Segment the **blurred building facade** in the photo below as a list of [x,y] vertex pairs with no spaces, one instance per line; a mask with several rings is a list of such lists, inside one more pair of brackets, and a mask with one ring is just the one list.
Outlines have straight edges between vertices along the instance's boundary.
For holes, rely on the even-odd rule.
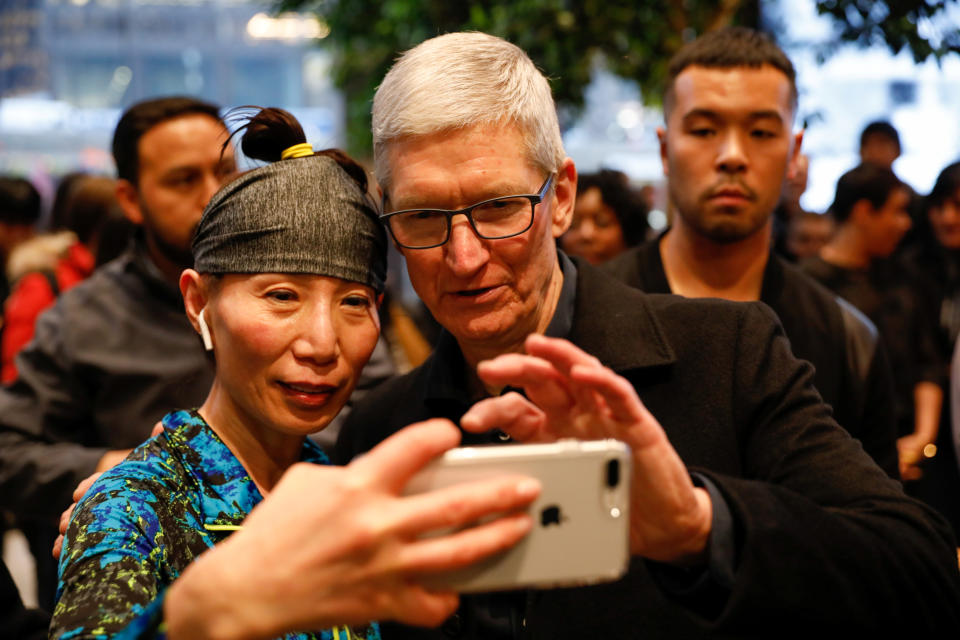
[[282,106],[295,112],[304,124],[310,140],[321,147],[342,144],[343,104],[338,92],[331,86],[328,55],[315,44],[329,32],[325,24],[314,16],[287,14],[275,18],[268,15],[269,3],[263,0],[3,0],[0,11],[0,170],[37,178],[43,174],[58,175],[72,170],[113,171],[108,151],[111,132],[122,110],[138,101],[159,95],[190,94],[227,107],[251,104]]

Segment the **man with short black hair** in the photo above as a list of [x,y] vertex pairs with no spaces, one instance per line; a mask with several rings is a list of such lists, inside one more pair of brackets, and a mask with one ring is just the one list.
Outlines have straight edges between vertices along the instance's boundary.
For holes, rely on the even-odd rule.
[[912,191],[888,168],[870,164],[863,164],[845,173],[837,182],[835,198],[829,210],[839,225],[833,237],[820,251],[819,255],[807,259],[801,265],[806,273],[855,306],[876,324],[892,363],[896,390],[894,414],[897,424],[900,470],[905,480],[918,479],[920,471],[918,465],[932,452],[927,446],[936,441],[943,399],[941,367],[942,363],[935,342],[935,319],[925,312],[913,286],[895,266],[884,262],[894,252],[912,224],[908,210]]
[[27,179],[4,176],[0,176],[0,310],[10,291],[6,275],[6,263],[11,252],[17,245],[30,238],[35,233],[35,226],[40,217],[41,209],[40,195],[34,186]]
[[797,96],[794,67],[781,49],[765,35],[745,28],[732,28],[706,34],[682,49],[670,62],[664,112],[665,126],[658,130],[662,164],[675,214],[672,226],[658,238],[610,261],[604,269],[625,283],[652,293],[675,293],[689,297],[715,297],[741,301],[762,301],[775,311],[797,356],[815,365],[815,386],[831,407],[838,422],[863,443],[864,448],[891,477],[898,478],[892,399],[892,379],[885,353],[878,346],[875,327],[858,312],[771,251],[773,216],[785,182],[800,169],[802,132],[793,132]]
[[861,132],[859,148],[861,163],[874,165],[881,168],[892,169],[893,163],[901,154],[901,145],[898,131],[891,123],[885,120],[878,120],[870,123]]
[[136,239],[125,253],[58,298],[56,305],[38,318],[34,340],[17,356],[18,379],[0,390],[0,506],[23,514],[56,517],[69,502],[73,490],[84,477],[118,463],[130,449],[148,437],[152,425],[172,407],[198,405],[206,395],[213,370],[184,313],[177,281],[182,269],[191,265],[190,239],[207,201],[235,171],[233,151],[217,107],[189,97],[171,97],[140,102],[126,111],[118,123],[112,144],[118,171],[117,198],[126,216],[140,227]]

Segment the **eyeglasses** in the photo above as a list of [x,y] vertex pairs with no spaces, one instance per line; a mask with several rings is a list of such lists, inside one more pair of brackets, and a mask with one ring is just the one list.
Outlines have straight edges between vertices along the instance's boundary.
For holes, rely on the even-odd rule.
[[474,232],[482,239],[501,239],[519,235],[527,231],[533,224],[535,207],[544,199],[552,184],[553,177],[551,173],[536,194],[529,194],[506,196],[486,200],[460,210],[428,209],[410,209],[388,213],[381,216],[397,244],[408,249],[426,249],[444,245],[449,239],[453,216],[462,214],[466,216]]

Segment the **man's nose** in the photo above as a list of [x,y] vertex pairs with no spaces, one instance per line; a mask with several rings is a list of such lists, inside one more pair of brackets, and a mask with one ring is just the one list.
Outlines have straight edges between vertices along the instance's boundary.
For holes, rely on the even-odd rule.
[[464,216],[456,216],[451,221],[450,237],[444,246],[446,263],[457,276],[469,276],[483,266],[489,257],[485,241],[478,236]]
[[731,131],[722,137],[716,161],[718,169],[723,172],[732,173],[742,172],[747,167],[747,160],[744,143],[739,134]]

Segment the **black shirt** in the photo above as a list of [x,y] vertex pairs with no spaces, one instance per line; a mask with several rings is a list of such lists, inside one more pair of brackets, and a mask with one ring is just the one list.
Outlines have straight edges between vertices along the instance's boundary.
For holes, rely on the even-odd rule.
[[[812,363],[815,369],[814,383],[826,403],[833,408],[837,422],[860,440],[866,450],[891,477],[899,478],[893,408],[893,379],[884,349],[877,342],[875,329],[870,321],[836,300],[836,296],[778,256],[771,254],[764,270],[760,301],[771,307],[780,320],[795,355]],[[602,269],[626,284],[651,293],[671,293],[660,255],[661,236],[655,240],[629,250],[603,265]]]

